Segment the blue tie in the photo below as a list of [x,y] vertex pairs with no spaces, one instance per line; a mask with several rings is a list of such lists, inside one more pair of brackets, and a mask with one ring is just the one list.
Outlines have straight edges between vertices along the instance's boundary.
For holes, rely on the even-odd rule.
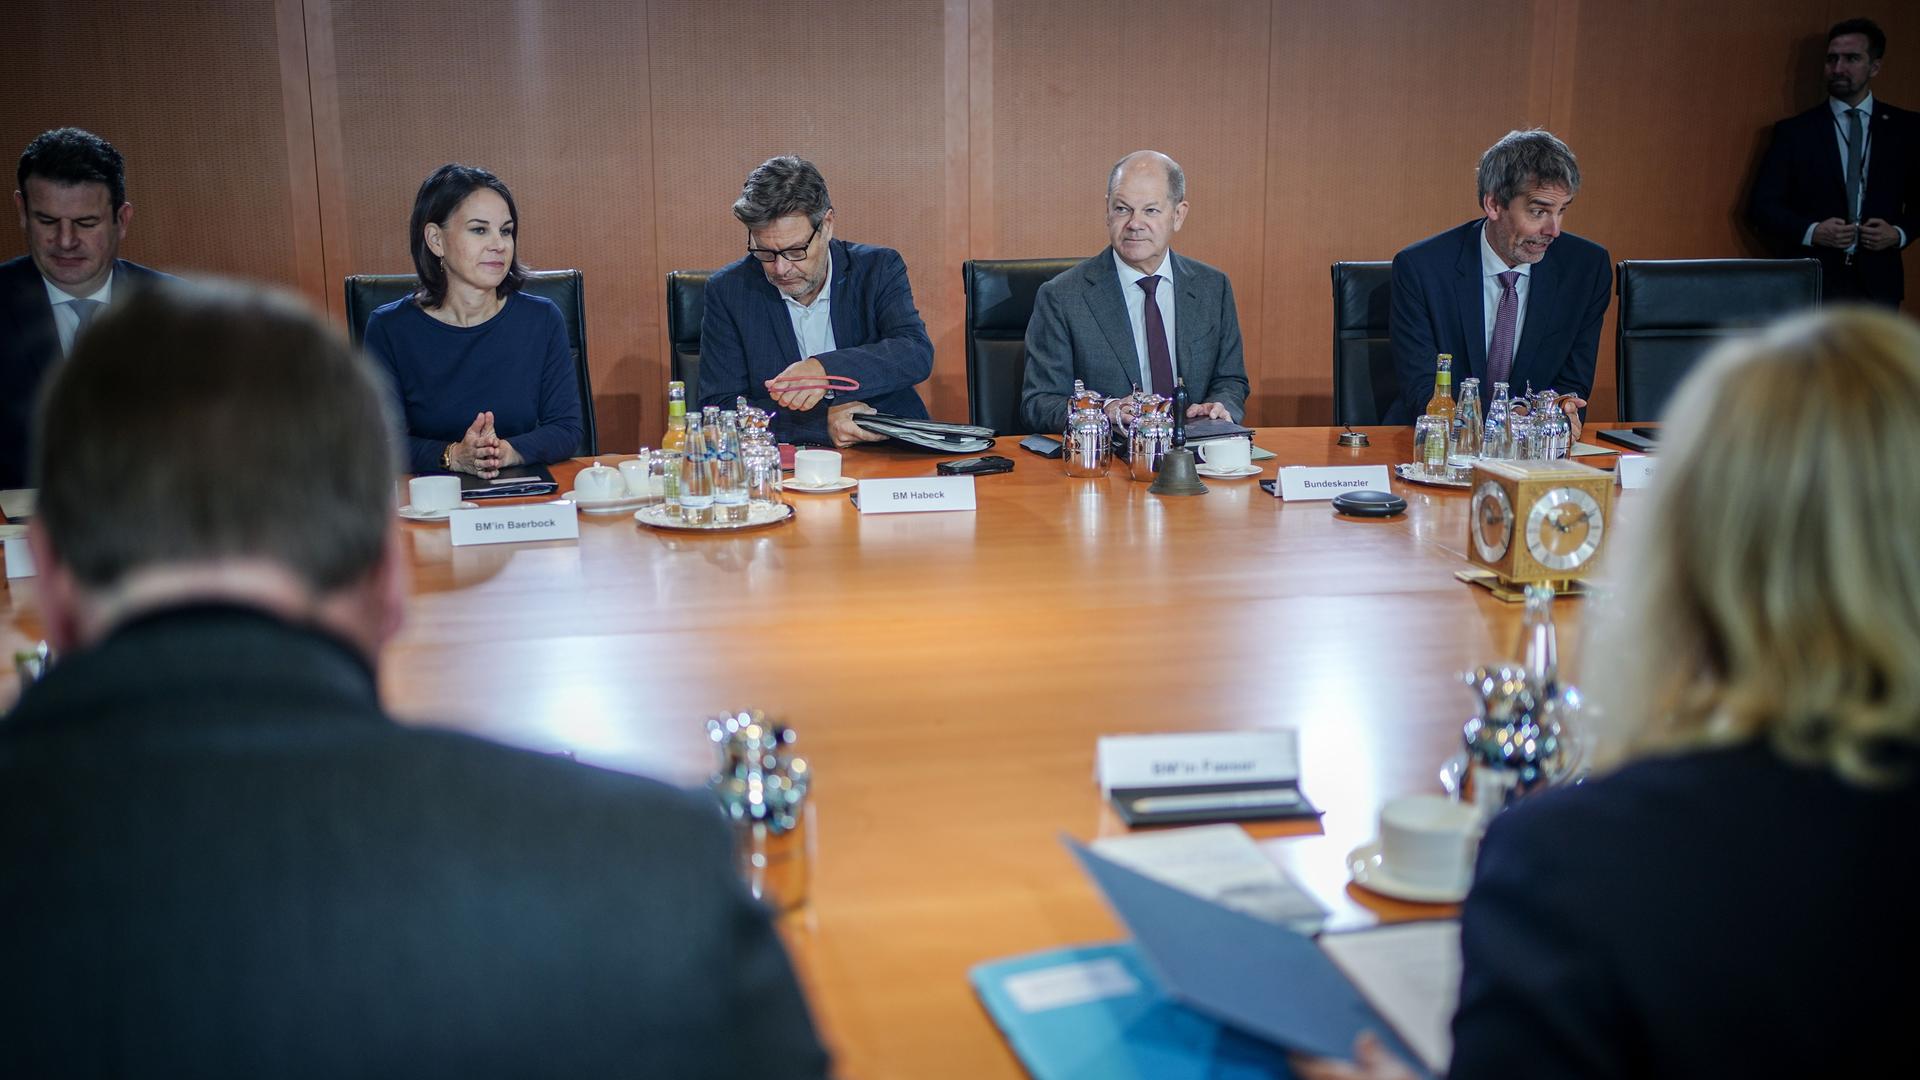
[[74,299],[65,302],[67,306],[75,313],[78,321],[73,340],[77,343],[80,337],[86,330],[93,318],[104,305],[101,301],[86,299]]

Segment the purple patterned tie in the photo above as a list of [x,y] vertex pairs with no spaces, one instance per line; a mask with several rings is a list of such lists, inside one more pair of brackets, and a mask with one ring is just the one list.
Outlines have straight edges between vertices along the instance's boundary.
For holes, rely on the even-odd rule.
[[1157,286],[1161,280],[1157,274],[1140,279],[1138,284],[1146,294],[1144,324],[1150,370],[1155,394],[1171,398],[1175,391],[1173,368],[1168,349],[1164,320],[1157,303]]
[[1518,300],[1516,282],[1521,275],[1519,271],[1510,270],[1497,275],[1503,290],[1497,306],[1492,340],[1488,352],[1489,382],[1510,382],[1516,333]]

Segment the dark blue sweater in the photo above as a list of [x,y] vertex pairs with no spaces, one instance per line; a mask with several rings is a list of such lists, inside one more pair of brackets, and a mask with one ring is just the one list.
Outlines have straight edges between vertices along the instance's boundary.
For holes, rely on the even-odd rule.
[[478,412],[493,411],[497,435],[510,442],[528,463],[545,464],[574,456],[581,440],[581,405],[563,318],[551,300],[513,292],[495,317],[472,327],[457,327],[438,321],[407,298],[377,308],[369,318],[364,346],[389,371],[406,428],[409,469],[415,473],[440,471],[443,449],[464,436]]

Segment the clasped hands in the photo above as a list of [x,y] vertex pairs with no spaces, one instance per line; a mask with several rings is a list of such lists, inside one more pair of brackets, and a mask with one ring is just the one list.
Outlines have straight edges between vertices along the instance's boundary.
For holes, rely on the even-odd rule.
[[1845,250],[1856,243],[1863,249],[1873,251],[1887,250],[1899,246],[1899,229],[1882,219],[1874,218],[1858,224],[1848,222],[1838,217],[1831,217],[1818,223],[1815,227],[1812,239],[1813,245]]
[[[773,379],[767,380],[766,387],[773,401],[782,408],[796,412],[803,412],[813,409],[825,398],[827,373],[822,363],[816,358],[808,357],[790,365]],[[828,434],[834,446],[844,448],[858,443],[886,441],[887,436],[868,431],[857,424],[853,418],[862,413],[876,413],[875,409],[861,400],[833,404],[828,410]],[[794,381],[804,384],[795,387]]]
[[477,414],[473,422],[460,440],[448,446],[447,458],[454,471],[472,474],[487,479],[497,476],[501,469],[521,465],[524,460],[508,441],[497,436],[493,413],[486,411]]

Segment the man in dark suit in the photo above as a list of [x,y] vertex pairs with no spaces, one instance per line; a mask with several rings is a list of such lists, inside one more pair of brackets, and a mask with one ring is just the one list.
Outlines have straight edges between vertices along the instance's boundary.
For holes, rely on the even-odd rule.
[[19,162],[14,197],[30,254],[0,263],[0,488],[17,488],[27,483],[27,440],[33,406],[43,374],[70,351],[75,335],[113,298],[144,287],[165,276],[116,256],[134,211],[125,196],[124,163],[118,151],[102,138],[73,127],[44,132],[28,145]]
[[1022,398],[1022,419],[1034,431],[1057,432],[1064,427],[1073,380],[1110,398],[1124,397],[1138,387],[1172,398],[1176,379],[1184,379],[1190,400],[1188,416],[1240,421],[1249,389],[1235,302],[1228,277],[1213,267],[1169,251],[1188,211],[1184,172],[1170,156],[1152,151],[1137,151],[1121,159],[1110,172],[1105,205],[1110,247],[1054,278],[1039,289],[1025,339],[1027,359]]
[[1423,413],[1434,388],[1438,353],[1452,354],[1455,389],[1468,377],[1479,378],[1483,401],[1491,401],[1494,382],[1507,382],[1514,392],[1553,389],[1570,397],[1564,402],[1577,438],[1595,373],[1599,335],[1611,294],[1610,258],[1601,246],[1561,230],[1562,219],[1581,187],[1575,155],[1562,141],[1542,129],[1511,132],[1483,153],[1477,183],[1481,217],[1403,249],[1393,260],[1390,338],[1402,393],[1383,418],[1388,424],[1407,424]]
[[1781,257],[1816,257],[1821,263],[1824,296],[1829,300],[1862,300],[1897,307],[1905,294],[1901,253],[1920,224],[1920,115],[1876,101],[1869,86],[1881,68],[1887,37],[1870,19],[1848,19],[1829,30],[1825,67],[1829,99],[1808,111],[1779,122],[1754,182],[1748,217]]
[[369,363],[291,299],[168,284],[125,299],[99,318],[49,385],[36,436],[35,608],[59,657],[0,727],[0,1075],[328,1076],[481,1075],[825,1076],[826,1060],[770,919],[734,875],[726,828],[711,801],[646,780],[390,719],[380,707],[375,664],[401,617],[408,555],[393,521],[394,424]]
[[[916,308],[903,259],[893,249],[834,240],[833,210],[824,180],[814,164],[796,156],[770,158],[750,174],[732,212],[747,228],[747,255],[713,275],[704,291],[699,392],[702,404],[732,409],[739,396],[776,411],[772,428],[785,441],[843,446],[886,439],[859,427],[852,417],[871,412],[926,420],[929,414],[914,387],[932,374],[933,346]],[[836,390],[827,383],[828,376],[850,378],[859,384],[858,390]]]

